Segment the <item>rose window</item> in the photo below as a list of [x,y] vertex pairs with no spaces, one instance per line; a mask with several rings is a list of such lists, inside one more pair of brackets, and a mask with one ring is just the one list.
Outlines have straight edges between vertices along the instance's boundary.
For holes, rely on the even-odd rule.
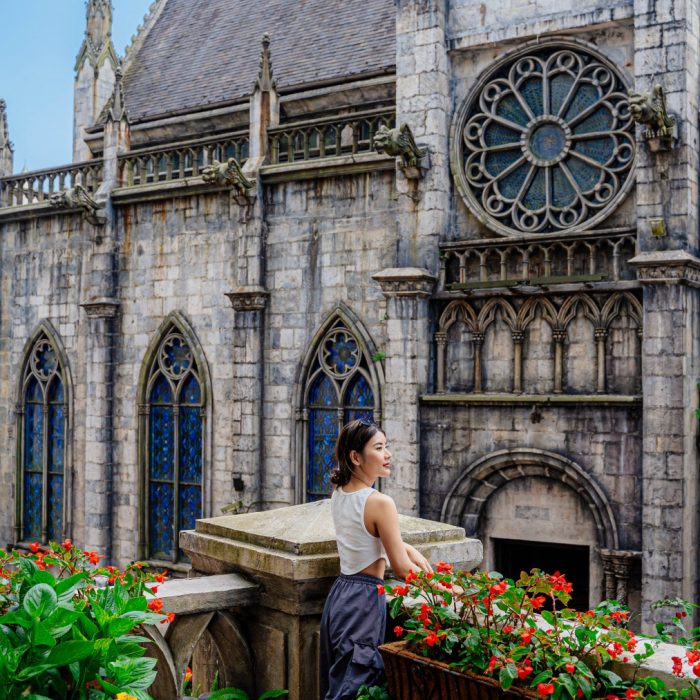
[[579,46],[559,43],[543,48],[529,47],[495,65],[480,82],[458,112],[453,133],[453,169],[458,187],[473,213],[489,227],[502,234],[545,233],[590,228],[605,218],[622,200],[631,186],[635,153],[634,124],[629,113],[626,86],[618,70],[606,59]]

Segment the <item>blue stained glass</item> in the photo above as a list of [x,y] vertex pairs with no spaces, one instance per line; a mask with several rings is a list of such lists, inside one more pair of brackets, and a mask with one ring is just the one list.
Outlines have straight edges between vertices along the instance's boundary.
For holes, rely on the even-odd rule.
[[557,116],[570,90],[573,83],[572,75],[561,74],[554,77],[550,80],[550,104],[551,106],[550,113]]
[[196,519],[201,517],[202,513],[201,500],[202,502],[201,491],[201,487],[192,485],[182,485],[179,491],[179,530],[187,530],[194,529]]
[[172,391],[168,382],[164,375],[160,374],[152,387],[150,400],[152,404],[171,404],[173,401]]
[[57,367],[57,360],[55,350],[47,343],[45,343],[41,350],[36,354],[38,368],[39,372],[46,377],[54,371]]
[[330,495],[330,472],[334,465],[334,449],[338,434],[338,419],[336,410],[318,409],[312,409],[309,422],[309,469],[307,481],[307,491],[310,497],[322,497]]
[[25,406],[24,427],[24,471],[43,472],[43,406],[39,404],[26,402]]
[[499,190],[503,196],[509,199],[515,199],[517,196],[532,166],[528,161],[522,165],[518,167],[512,172],[500,180],[498,184]]
[[562,128],[558,124],[552,123],[545,123],[535,129],[531,136],[529,145],[532,152],[536,157],[542,160],[552,160],[561,154],[566,145],[566,136]]
[[337,406],[338,400],[335,386],[331,378],[325,375],[320,375],[314,382],[309,393],[309,403],[313,406]]
[[189,348],[180,338],[174,337],[165,345],[165,352],[169,366],[175,375],[179,375],[185,372],[191,366],[191,356]]
[[62,473],[64,469],[64,452],[65,446],[64,433],[65,429],[64,410],[64,406],[60,404],[49,404],[49,411],[48,459],[49,457],[48,469],[49,473]]
[[374,400],[373,393],[369,384],[366,379],[362,374],[358,374],[354,380],[346,395],[346,407],[353,407],[373,408],[374,404]]
[[33,377],[28,384],[25,393],[25,400],[28,404],[29,402],[36,403],[43,403],[43,393],[40,385],[38,381]]
[[566,159],[566,163],[573,177],[583,192],[587,192],[593,189],[600,180],[603,172],[597,168],[570,156]]
[[194,375],[189,375],[184,384],[181,390],[180,397],[180,404],[200,404],[201,400],[201,389],[198,381]]
[[570,206],[576,201],[576,194],[569,181],[559,167],[553,167],[552,172],[553,205],[559,208]]
[[522,157],[522,153],[520,150],[514,151],[499,151],[488,153],[485,158],[485,167],[493,178],[505,170],[520,158]]
[[530,121],[530,117],[526,113],[516,97],[511,94],[501,99],[498,104],[495,111],[498,116],[520,125],[525,126]]
[[536,210],[545,206],[546,202],[546,178],[544,169],[538,169],[523,199],[523,204],[527,209]]
[[151,406],[150,413],[149,451],[150,459],[150,478],[173,480],[174,476],[174,416],[172,406]]
[[174,543],[174,488],[172,483],[165,483],[151,482],[149,489],[149,522],[150,552],[151,556],[169,559],[172,555]]
[[588,108],[597,102],[599,98],[599,91],[595,86],[581,82],[577,88],[574,96],[569,103],[564,120],[569,121]]
[[326,349],[329,355],[328,360],[329,365],[333,366],[338,374],[344,374],[357,364],[358,358],[358,349],[357,344],[351,336],[340,333],[333,339],[326,342]]
[[40,540],[42,535],[41,529],[42,517],[42,488],[43,474],[40,472],[25,472],[24,476],[23,521],[23,536],[24,540]]
[[59,540],[63,535],[63,474],[50,474],[48,480],[48,535],[50,540]]
[[367,409],[353,408],[351,409],[346,409],[345,414],[345,418],[346,422],[358,419],[363,420],[367,422],[374,422],[374,414],[372,409]]
[[52,381],[49,393],[49,402],[56,403],[64,403],[64,396],[63,385],[60,379],[57,377]]
[[498,146],[511,143],[517,146],[520,140],[520,133],[495,122],[490,122],[486,128],[483,135],[484,143],[488,146]]
[[611,130],[613,126],[613,116],[605,107],[601,107],[573,127],[574,133],[579,135],[584,134],[602,132],[607,132]]
[[201,411],[199,407],[193,408],[181,407],[179,418],[179,459],[180,481],[185,482],[200,484],[202,479],[202,424]]
[[542,78],[538,77],[533,77],[523,82],[520,86],[520,92],[535,117],[540,116],[544,113],[543,106]]
[[614,144],[613,138],[601,138],[589,139],[576,143],[573,150],[593,160],[602,164],[606,163],[613,156]]

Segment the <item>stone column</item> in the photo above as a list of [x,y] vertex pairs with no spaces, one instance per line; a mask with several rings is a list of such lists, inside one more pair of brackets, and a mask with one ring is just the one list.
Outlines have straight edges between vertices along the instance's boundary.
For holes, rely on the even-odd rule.
[[562,329],[554,329],[552,333],[554,344],[555,355],[554,358],[554,393],[562,393],[563,363],[563,345],[566,339],[566,331]]
[[[254,605],[234,609],[232,614],[246,633],[246,641],[253,658],[252,668],[248,665],[248,684],[242,673],[238,674],[244,685],[255,686],[253,697],[267,690],[283,687],[289,689],[289,700],[315,700],[318,696],[319,660],[319,627],[322,610],[330,587],[339,573],[339,564],[329,500],[325,500],[263,512],[213,518],[197,521],[195,530],[180,533],[180,544],[191,559],[195,571],[207,574],[222,574],[230,572],[241,574],[259,587],[259,597]],[[415,545],[430,561],[445,560],[460,568],[471,569],[481,562],[483,553],[481,541],[465,538],[463,528],[427,520],[399,515],[399,523],[404,540]],[[176,635],[168,635],[171,644]],[[245,665],[245,658],[236,662]]]
[[474,393],[482,393],[482,350],[485,337],[484,333],[480,332],[476,332],[472,334],[472,339],[474,347]]
[[0,98],[0,177],[7,176],[13,174],[13,145],[9,138],[9,131],[6,113],[6,101]]
[[447,333],[443,332],[437,332],[435,336],[437,348],[437,383],[437,393],[444,393],[445,389],[444,385],[445,379],[445,361],[447,338]]
[[597,384],[596,392],[600,394],[605,393],[606,389],[605,354],[606,352],[605,343],[608,333],[607,329],[603,328],[596,328],[594,334],[596,345]]
[[383,425],[392,445],[394,472],[391,479],[382,485],[382,489],[394,498],[399,512],[416,515],[420,513],[420,395],[428,390],[429,376],[429,353],[431,342],[428,301],[435,283],[435,277],[426,270],[417,268],[396,268],[381,271],[372,277],[380,284],[387,301],[387,324],[386,381],[383,394],[384,413]]
[[512,332],[512,336],[514,344],[514,368],[513,393],[522,393],[522,351],[525,333],[522,331],[518,330]]
[[234,488],[242,485],[234,479],[241,478],[244,489],[237,489],[242,500],[248,505],[259,504],[264,498],[263,441],[262,423],[263,419],[264,357],[264,310],[270,293],[261,287],[245,287],[236,289],[226,294],[234,310],[234,350],[232,400],[236,410],[232,426],[233,440],[233,468]]
[[115,319],[120,303],[114,298],[101,298],[82,303],[88,322],[85,376],[86,380],[84,492],[85,528],[84,540],[81,544],[85,549],[96,550],[105,555],[107,564],[111,561],[113,512],[113,431],[114,349]]

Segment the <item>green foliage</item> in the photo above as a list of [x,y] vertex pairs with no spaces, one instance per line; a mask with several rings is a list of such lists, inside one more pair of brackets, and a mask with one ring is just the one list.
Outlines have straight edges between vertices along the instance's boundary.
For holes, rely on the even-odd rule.
[[359,689],[355,700],[391,700],[388,690],[388,685],[385,680],[384,683],[372,686],[362,685]]
[[374,353],[371,357],[371,358],[374,362],[378,362],[382,361],[386,359],[386,353],[382,351],[379,351]]
[[[624,680],[609,668],[617,661],[639,664],[654,652],[651,641],[636,637],[627,627],[629,613],[616,601],[606,601],[592,610],[581,612],[568,608],[572,586],[559,572],[548,574],[536,569],[529,573],[523,572],[518,580],[505,579],[498,573],[454,571],[449,564],[438,562],[436,573],[410,572],[403,586],[384,586],[391,597],[389,605],[391,615],[402,623],[393,629],[418,654],[445,662],[455,668],[494,677],[505,691],[517,685],[535,689],[539,698],[551,696],[552,700],[588,700],[602,697],[608,700],[633,700],[652,697],[664,700],[676,700],[692,693],[700,695],[700,681],[683,672],[683,660],[674,657],[672,673],[689,678],[689,687],[680,691],[669,689],[659,678]],[[669,623],[672,628],[680,627],[693,605],[672,599],[659,604],[680,608]],[[700,677],[700,648],[686,650],[687,663],[691,665],[694,676]],[[700,630],[695,629],[681,642],[696,644]]]
[[15,551],[9,554],[0,550],[0,700],[13,700],[20,697],[57,700],[95,700],[114,697],[122,692],[138,700],[149,700],[148,689],[156,678],[155,659],[146,658],[143,643],[150,640],[136,633],[139,625],[160,623],[168,618],[160,612],[162,604],[149,593],[145,584],[164,580],[164,575],[146,574],[138,563],[121,572],[114,567],[98,567],[100,557],[94,552],[82,552],[67,540],[62,544],[52,543],[43,548],[34,542],[30,555]]

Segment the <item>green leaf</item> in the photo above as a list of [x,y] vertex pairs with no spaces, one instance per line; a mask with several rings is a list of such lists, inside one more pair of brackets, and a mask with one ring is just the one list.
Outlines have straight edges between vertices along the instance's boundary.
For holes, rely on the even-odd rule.
[[54,588],[55,588],[56,579],[54,577],[50,572],[45,570],[37,569],[33,576],[33,580],[37,583],[44,583]]
[[[273,698],[280,697],[289,693],[289,691],[285,689],[278,689],[265,692],[259,696],[258,700],[268,700],[269,698]],[[377,690],[376,686],[370,689],[370,694],[372,694],[372,691]],[[374,697],[380,697],[375,692]],[[379,688],[380,692],[383,689]]]
[[64,603],[67,595],[69,600],[75,590],[82,587],[86,580],[86,573],[78,573],[64,579],[60,579],[55,585],[54,589],[59,598]]
[[154,682],[156,675],[155,666],[158,660],[151,658],[124,658],[107,664],[107,670],[108,674],[117,684],[126,688],[141,689],[147,689]]
[[115,607],[115,611],[120,614],[125,611],[125,607],[129,600],[129,595],[118,577],[114,582],[113,591]]
[[542,610],[540,614],[543,619],[549,624],[556,627],[556,619],[554,615],[551,611],[547,610]]
[[34,625],[31,631],[31,635],[32,645],[39,647],[43,646],[52,648],[56,646],[56,641],[44,624],[37,620]]
[[42,674],[51,669],[55,668],[55,665],[50,663],[47,663],[38,665],[25,667],[16,675],[16,680],[23,681]]
[[229,688],[227,689],[220,689],[215,691],[208,696],[208,700],[250,700],[249,695],[241,689]]
[[128,633],[139,624],[134,619],[126,618],[118,618],[109,621],[107,625],[107,636],[114,638],[116,638]]
[[514,664],[508,663],[500,669],[499,677],[499,681],[503,689],[504,690],[508,690],[511,686],[514,681],[517,677],[517,670]]
[[576,698],[576,693],[578,686],[572,677],[568,674],[561,674],[558,678],[559,681],[563,686],[569,695],[573,700]]
[[608,685],[613,686],[617,686],[622,682],[622,678],[620,676],[609,670],[603,669],[599,669],[597,672],[599,677],[605,681]]
[[54,590],[50,585],[43,583],[38,583],[30,588],[25,595],[23,602],[23,607],[29,616],[35,619],[39,619],[43,616],[47,616],[53,612],[57,605],[57,596]]
[[8,613],[0,617],[0,624],[5,625],[17,625],[24,628],[29,629],[32,627],[33,623],[32,619],[28,617],[24,610],[20,609]]
[[137,611],[141,612],[145,612],[147,609],[147,602],[146,598],[142,596],[137,596],[139,597],[130,598],[127,602],[122,612],[124,613]]
[[48,661],[55,666],[64,666],[89,657],[95,650],[95,643],[91,641],[71,640],[59,644],[49,653]]

